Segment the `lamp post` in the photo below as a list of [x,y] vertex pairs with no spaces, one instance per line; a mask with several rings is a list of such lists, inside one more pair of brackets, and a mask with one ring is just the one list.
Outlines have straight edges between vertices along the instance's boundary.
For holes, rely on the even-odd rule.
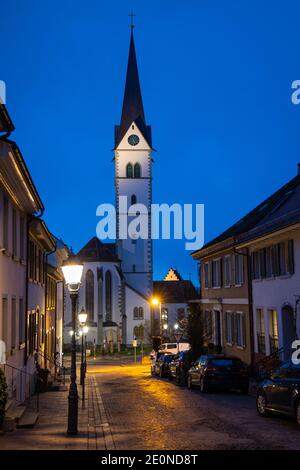
[[[81,358],[80,377],[80,385],[84,385],[84,338],[83,327],[86,325],[87,317],[88,316],[83,306],[78,316],[78,318],[81,328],[82,328],[81,333]],[[84,401],[84,397],[82,398]],[[84,395],[84,391],[83,394]]]
[[72,308],[72,327],[73,333],[71,337],[71,379],[68,400],[68,423],[67,434],[72,435],[76,435],[78,431],[78,394],[76,380],[76,333],[75,335],[76,327],[76,312],[79,288],[80,288],[83,265],[77,262],[77,260],[73,256],[63,263],[62,268],[63,273],[66,285],[67,285],[70,296]]
[[87,367],[86,356],[86,340],[87,334],[89,330],[88,326],[84,326],[83,328],[84,340],[84,377],[85,379]]
[[179,332],[179,327],[178,323],[175,323],[174,326],[174,334],[177,344],[177,353],[179,353],[179,342],[182,336],[182,332],[180,330]]
[[155,297],[151,299],[151,304],[154,306],[159,308],[159,333],[161,339],[162,333],[162,306],[161,301],[157,298]]

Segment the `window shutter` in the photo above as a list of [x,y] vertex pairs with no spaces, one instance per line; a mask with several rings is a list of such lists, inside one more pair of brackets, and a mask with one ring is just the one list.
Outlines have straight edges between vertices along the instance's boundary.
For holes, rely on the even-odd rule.
[[233,312],[231,316],[232,328],[232,343],[237,343],[237,329],[236,318],[236,314],[234,313]]
[[212,286],[212,263],[210,260],[208,263],[208,287],[211,288]]
[[223,285],[223,278],[224,280],[223,273],[223,258],[220,258],[219,265],[219,277],[220,281],[219,284],[221,288]]
[[294,242],[291,238],[291,240],[288,240],[288,270],[289,274],[294,274]]
[[242,316],[242,334],[243,336],[242,341],[243,347],[246,347],[246,316],[244,313]]
[[265,249],[261,249],[260,252],[260,277],[264,279],[266,276],[266,253]]
[[273,261],[274,275],[277,276],[281,273],[280,272],[279,267],[280,269],[279,262],[279,245],[277,244],[272,246],[272,257]]

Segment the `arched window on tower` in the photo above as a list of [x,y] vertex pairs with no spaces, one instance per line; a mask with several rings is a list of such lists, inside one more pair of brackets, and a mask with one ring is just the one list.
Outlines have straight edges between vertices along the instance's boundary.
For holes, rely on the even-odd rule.
[[131,205],[133,205],[137,203],[137,198],[135,194],[134,193],[131,197]]
[[126,167],[126,177],[128,178],[132,178],[133,176],[133,168],[131,163],[128,163]]
[[86,274],[85,285],[85,295],[86,303],[85,301],[86,307],[86,311],[88,315],[88,319],[92,321],[94,320],[94,275],[92,271],[88,270]]
[[134,168],[134,178],[140,178],[141,176],[141,167],[139,163],[135,163]]
[[112,319],[112,278],[111,273],[110,271],[106,271],[105,278],[105,297],[106,317],[106,321],[111,321]]

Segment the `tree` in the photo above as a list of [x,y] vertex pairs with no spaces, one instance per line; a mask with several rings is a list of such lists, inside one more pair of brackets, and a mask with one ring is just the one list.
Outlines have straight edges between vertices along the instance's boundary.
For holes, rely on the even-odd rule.
[[203,332],[203,317],[201,312],[200,303],[189,303],[189,309],[190,313],[189,313],[187,321],[187,335],[189,343],[190,343],[193,356],[198,357],[206,351],[203,344],[204,333]]

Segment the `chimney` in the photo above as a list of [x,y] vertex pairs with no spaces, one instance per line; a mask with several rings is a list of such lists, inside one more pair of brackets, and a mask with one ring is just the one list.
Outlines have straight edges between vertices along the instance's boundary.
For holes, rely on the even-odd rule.
[[298,168],[298,174],[300,177],[300,162],[297,164]]

